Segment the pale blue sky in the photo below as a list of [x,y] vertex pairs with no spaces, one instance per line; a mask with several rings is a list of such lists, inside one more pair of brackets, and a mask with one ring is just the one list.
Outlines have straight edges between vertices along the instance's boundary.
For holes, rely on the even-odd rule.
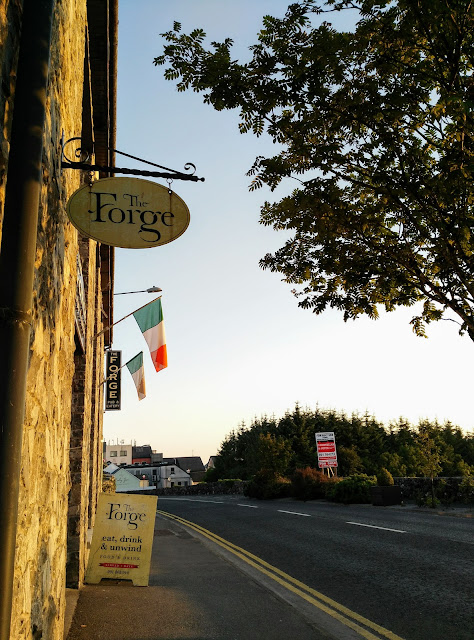
[[[344,324],[340,313],[330,310],[319,316],[300,309],[288,286],[276,275],[259,269],[258,258],[282,245],[285,237],[258,224],[260,206],[266,199],[278,199],[297,185],[289,180],[274,194],[265,189],[249,194],[247,173],[256,155],[273,153],[271,142],[237,132],[237,114],[213,111],[197,93],[177,93],[174,83],[163,80],[163,67],[155,67],[152,60],[163,51],[159,34],[172,28],[174,19],[182,23],[184,32],[202,26],[212,41],[230,36],[236,41],[236,58],[246,54],[246,47],[254,43],[264,14],[283,16],[288,3],[277,0],[120,0],[117,149],[181,171],[186,162],[193,162],[205,183],[174,182],[172,188],[188,203],[192,222],[184,235],[166,246],[145,250],[116,250],[115,291],[143,290],[155,284],[163,289],[162,299],[168,346],[169,368],[155,374],[144,341],[132,317],[115,327],[113,348],[122,350],[124,362],[143,350],[145,357],[147,397],[139,403],[131,377],[124,370],[122,411],[105,413],[104,438],[149,445],[168,456],[200,455],[205,463],[232,429],[265,414],[281,416],[298,402],[301,406],[371,414],[388,423],[402,415],[415,424],[419,418],[449,420],[469,431],[473,429],[471,364],[474,348],[468,337],[459,337],[455,324],[443,321],[429,328],[429,340],[414,337],[409,322],[412,312],[406,309],[372,321],[366,318]],[[152,299],[147,294],[115,297],[116,320]],[[118,156],[117,165],[139,167],[137,163]]]

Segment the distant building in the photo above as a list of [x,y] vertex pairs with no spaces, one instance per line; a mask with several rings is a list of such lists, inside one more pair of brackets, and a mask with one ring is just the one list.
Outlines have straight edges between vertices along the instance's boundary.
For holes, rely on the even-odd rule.
[[215,468],[215,464],[218,456],[210,456],[210,457],[207,464],[206,465],[206,470],[211,468]]
[[139,463],[145,463],[150,464],[151,462],[152,450],[150,445],[145,445],[141,446],[133,446],[132,451],[132,464]]
[[177,457],[175,460],[176,464],[182,469],[189,473],[191,476],[193,483],[196,483],[202,481],[205,473],[205,468],[202,461],[201,457],[197,456],[193,456],[191,457]]
[[118,466],[122,464],[132,464],[133,459],[132,456],[133,444],[124,445],[126,444],[106,444],[104,454],[104,461],[110,462]]
[[151,464],[157,464],[163,462],[163,453],[158,453],[154,451],[152,451],[151,458]]
[[155,488],[154,486],[150,485],[148,478],[135,475],[131,473],[123,467],[118,467],[113,464],[109,464],[104,470],[104,472],[114,476],[116,487],[116,492],[139,491],[137,490]]
[[193,482],[190,474],[178,466],[174,461],[170,463],[168,461],[163,463],[153,464],[142,464],[138,463],[122,468],[138,478],[145,479],[152,485],[158,488],[167,488],[183,486],[191,486]]

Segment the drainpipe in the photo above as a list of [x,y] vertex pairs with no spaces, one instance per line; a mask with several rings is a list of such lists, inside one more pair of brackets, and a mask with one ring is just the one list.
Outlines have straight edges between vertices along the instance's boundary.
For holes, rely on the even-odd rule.
[[21,34],[8,165],[0,262],[0,450],[3,454],[0,469],[0,512],[2,516],[0,531],[0,547],[2,554],[0,565],[0,640],[9,640],[12,599],[21,459],[21,452],[32,315],[33,286],[39,204],[41,187],[43,138],[53,16],[55,0],[24,0]]

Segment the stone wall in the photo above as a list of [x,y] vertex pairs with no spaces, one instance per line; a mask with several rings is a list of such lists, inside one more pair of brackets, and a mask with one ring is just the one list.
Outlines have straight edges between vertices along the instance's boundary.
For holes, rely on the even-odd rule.
[[[72,503],[77,526],[71,533],[77,544],[75,586],[80,586],[87,557],[86,533],[93,519],[101,460],[100,450],[102,419],[99,377],[102,366],[103,340],[97,344],[93,337],[101,321],[101,303],[99,254],[96,243],[88,240],[83,242],[81,257],[87,268],[87,306],[88,328],[86,353],[82,355],[75,341],[76,260],[79,248],[78,234],[66,217],[65,206],[68,198],[81,184],[81,172],[66,170],[60,173],[60,144],[63,131],[66,138],[81,135],[82,117],[83,67],[86,25],[86,0],[58,0],[55,10],[43,158],[43,179],[38,225],[33,308],[34,321],[32,330],[22,451],[22,461],[11,631],[10,640],[63,640],[68,514]],[[22,2],[18,0],[0,0],[0,61],[2,77],[0,92],[0,202],[3,216],[5,169],[7,162]]]
[[3,208],[5,196],[6,170],[8,159],[12,117],[12,110],[16,72],[18,60],[19,39],[21,19],[21,7],[22,3],[18,0],[0,0],[0,67],[1,71],[0,100],[0,226],[0,239],[1,237],[1,224],[3,220]]

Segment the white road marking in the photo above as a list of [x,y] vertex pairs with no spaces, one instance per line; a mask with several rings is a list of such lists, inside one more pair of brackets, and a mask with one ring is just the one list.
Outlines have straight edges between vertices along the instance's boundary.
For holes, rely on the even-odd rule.
[[253,508],[257,509],[258,507],[259,506],[246,504],[237,503],[237,506],[245,507],[249,508]]
[[312,516],[310,514],[295,512],[282,510],[278,510],[278,512],[284,513],[301,516],[310,517]]
[[162,500],[184,501],[199,502],[207,503],[222,504],[226,504],[223,501],[207,500],[188,498],[174,497],[160,496],[159,499]]
[[349,522],[348,520],[347,524],[355,525],[365,527],[384,530],[389,531],[401,533],[406,533],[406,531],[402,530],[395,529],[383,527],[372,525],[362,523],[354,522]]

